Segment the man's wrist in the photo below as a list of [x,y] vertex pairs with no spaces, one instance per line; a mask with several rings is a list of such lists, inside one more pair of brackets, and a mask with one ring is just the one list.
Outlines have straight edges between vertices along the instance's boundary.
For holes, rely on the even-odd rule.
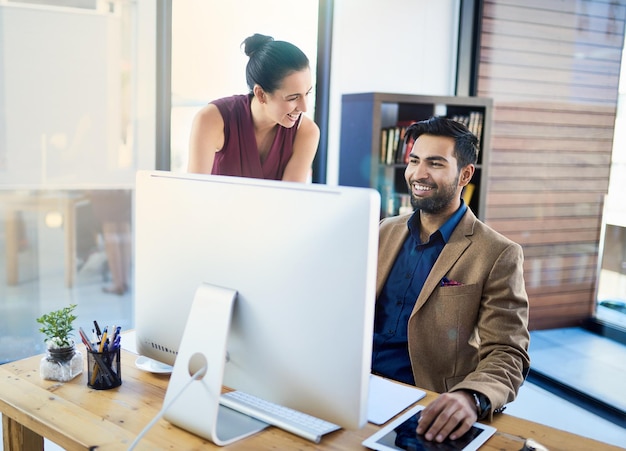
[[469,391],[474,401],[477,413],[478,420],[483,420],[488,416],[491,406],[489,400],[486,396],[481,393],[474,391]]

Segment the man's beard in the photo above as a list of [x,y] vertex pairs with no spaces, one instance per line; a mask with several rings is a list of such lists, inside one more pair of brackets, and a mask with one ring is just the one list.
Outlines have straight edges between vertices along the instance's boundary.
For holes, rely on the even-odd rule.
[[456,198],[457,194],[456,192],[460,175],[457,175],[453,183],[436,188],[436,192],[434,195],[424,198],[419,198],[414,195],[410,183],[409,186],[409,191],[411,194],[411,204],[414,210],[418,209],[429,214],[436,214],[444,209]]

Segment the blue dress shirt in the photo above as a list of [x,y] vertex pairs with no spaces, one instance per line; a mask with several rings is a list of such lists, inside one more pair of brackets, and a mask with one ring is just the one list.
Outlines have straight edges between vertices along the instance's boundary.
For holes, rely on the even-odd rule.
[[376,303],[372,364],[372,373],[413,385],[414,381],[408,349],[407,327],[409,318],[419,294],[429,273],[451,235],[465,213],[467,207],[462,201],[461,206],[438,230],[431,235],[426,243],[421,243],[419,225],[419,209],[412,215],[408,222],[409,235],[399,253]]

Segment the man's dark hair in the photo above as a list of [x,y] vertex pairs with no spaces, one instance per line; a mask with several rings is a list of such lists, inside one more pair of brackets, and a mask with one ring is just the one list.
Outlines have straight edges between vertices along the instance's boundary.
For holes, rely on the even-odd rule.
[[455,142],[454,153],[458,163],[459,170],[469,164],[476,164],[478,157],[478,139],[466,126],[459,122],[454,120],[442,117],[431,117],[431,118],[411,124],[406,131],[405,140],[417,140],[418,137],[424,134],[447,137],[453,138]]

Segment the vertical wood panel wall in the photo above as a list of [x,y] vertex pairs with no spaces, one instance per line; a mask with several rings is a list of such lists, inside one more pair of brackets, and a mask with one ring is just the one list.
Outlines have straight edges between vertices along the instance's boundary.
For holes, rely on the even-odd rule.
[[626,0],[484,0],[478,86],[478,96],[494,99],[491,154],[487,197],[486,222],[497,230],[521,244],[525,255],[525,277],[530,300],[530,328],[535,329],[571,326],[592,315],[595,307],[594,296],[603,196],[607,192],[626,14]]

